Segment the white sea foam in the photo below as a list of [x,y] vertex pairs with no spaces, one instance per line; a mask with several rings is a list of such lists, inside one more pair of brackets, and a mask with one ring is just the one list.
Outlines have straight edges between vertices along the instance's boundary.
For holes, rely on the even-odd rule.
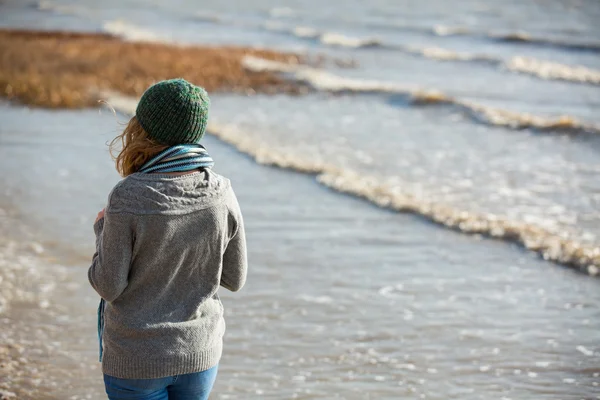
[[333,302],[332,298],[328,296],[313,296],[305,294],[298,296],[299,299],[304,301],[307,302],[319,304],[329,304]]
[[414,47],[410,46],[396,49],[420,55],[424,57],[441,61],[463,61],[467,62],[480,61],[491,63],[512,72],[528,74],[544,79],[551,80],[561,80],[573,82],[593,84],[600,85],[600,71],[582,66],[572,66],[549,61],[540,60],[528,57],[516,56],[507,61],[491,55],[481,54],[461,53],[446,49],[437,47]]
[[292,78],[299,81],[307,82],[318,90],[336,92],[342,91],[365,92],[404,93],[410,92],[412,88],[396,84],[377,81],[346,78],[318,69],[301,65],[293,65],[272,61],[250,56],[251,57],[245,57],[242,63],[245,68],[255,72],[266,71],[284,73],[290,74]]
[[415,53],[421,54],[426,57],[439,60],[471,60],[474,58],[468,54],[462,54],[449,50],[441,48],[435,47],[427,47],[425,48],[419,48],[414,50]]
[[408,46],[402,49],[404,51],[423,56],[427,58],[443,61],[480,61],[497,62],[498,60],[491,56],[478,54],[462,53],[451,50],[438,47],[424,47]]
[[300,38],[316,38],[320,36],[320,35],[319,31],[313,28],[304,26],[299,26],[294,28],[292,32],[296,36]]
[[552,363],[551,361],[536,361],[535,363],[536,367],[545,368],[549,367]]
[[108,33],[128,41],[139,42],[162,42],[167,43],[171,41],[169,39],[154,32],[131,23],[120,19],[104,22],[103,27],[104,31]]
[[574,50],[595,51],[600,51],[600,42],[586,41],[578,41],[567,38],[538,36],[522,30],[501,32],[488,31],[479,29],[474,29],[463,26],[453,26],[437,25],[431,28],[423,26],[419,27],[410,26],[396,25],[399,30],[403,29],[424,31],[428,31],[437,36],[465,36],[465,35],[506,42],[519,43],[530,43],[536,45],[555,47]]
[[435,34],[439,36],[467,35],[471,32],[468,28],[460,26],[451,26],[439,25],[435,25],[431,31]]
[[581,345],[580,345],[576,347],[576,350],[580,352],[582,354],[586,356],[592,356],[594,355],[594,351],[590,350],[585,347]]
[[573,66],[547,61],[539,60],[532,58],[518,56],[514,57],[504,64],[507,69],[512,71],[534,75],[546,79],[553,79],[585,83],[600,84],[600,71],[581,66]]
[[565,49],[569,50],[600,51],[600,42],[586,41],[576,41],[571,39],[567,39],[555,37],[535,36],[528,32],[520,31],[502,33],[490,32],[483,33],[483,36],[494,40],[517,43],[529,43],[535,45],[540,45]]
[[333,32],[327,32],[320,35],[319,40],[323,43],[328,45],[344,47],[355,48],[370,47],[381,46],[381,40],[374,38],[364,38],[352,37],[337,33]]
[[384,286],[378,290],[378,294],[384,297],[390,297],[390,298],[394,297],[398,294],[396,293],[402,292],[404,285],[402,284],[398,284],[396,285]]
[[290,27],[289,25],[276,21],[268,21],[262,25],[266,29],[275,32],[290,34],[301,39],[316,39],[329,46],[353,48],[374,47],[383,46],[380,40],[376,38],[366,38],[350,36],[335,32],[324,32],[312,27],[306,26],[302,26]]

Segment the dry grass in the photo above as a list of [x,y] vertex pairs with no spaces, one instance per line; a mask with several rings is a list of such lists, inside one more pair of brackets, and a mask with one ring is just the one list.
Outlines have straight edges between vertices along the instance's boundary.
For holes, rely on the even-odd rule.
[[244,56],[249,55],[290,63],[300,63],[299,55],[237,47],[212,47],[206,46],[184,47],[164,44],[127,42],[106,34],[9,30],[0,30],[0,96],[37,106],[56,108],[74,108],[90,106],[96,103],[99,90],[115,90],[127,95],[140,96],[147,87],[156,81],[177,77],[182,77],[194,83],[205,87],[209,92],[224,91],[247,93],[259,92],[268,93],[295,93],[306,89],[268,72],[255,73],[244,70],[240,62]]

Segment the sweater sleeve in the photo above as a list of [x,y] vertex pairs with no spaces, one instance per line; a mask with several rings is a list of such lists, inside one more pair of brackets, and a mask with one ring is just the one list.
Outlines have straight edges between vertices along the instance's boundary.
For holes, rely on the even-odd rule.
[[240,208],[236,197],[231,189],[230,204],[230,215],[229,219],[232,226],[230,239],[225,250],[223,257],[223,266],[220,284],[228,290],[235,292],[241,289],[245,284],[247,273],[247,254],[244,224]]
[[130,219],[132,215],[124,214],[112,214],[107,211],[104,217],[94,224],[94,229],[96,236],[96,251],[93,257],[91,266],[88,271],[88,278],[91,285],[104,300],[111,302],[118,298],[128,285],[128,278],[132,255],[133,239],[133,233]]

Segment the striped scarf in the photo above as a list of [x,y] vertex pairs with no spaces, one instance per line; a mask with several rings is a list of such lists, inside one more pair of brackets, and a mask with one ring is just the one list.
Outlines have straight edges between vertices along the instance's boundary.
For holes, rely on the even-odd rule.
[[[197,169],[208,169],[214,167],[214,161],[203,146],[198,144],[184,144],[170,147],[164,150],[143,165],[138,172],[143,173],[158,173],[181,172],[189,171]],[[104,329],[104,320],[105,300],[101,298],[98,310],[98,328],[99,350],[99,361],[102,361],[103,348],[102,343],[102,336]]]
[[214,166],[214,162],[204,147],[198,144],[185,144],[170,147],[161,152],[142,166],[139,172],[144,173],[157,173],[180,172],[188,171],[201,168],[210,168]]

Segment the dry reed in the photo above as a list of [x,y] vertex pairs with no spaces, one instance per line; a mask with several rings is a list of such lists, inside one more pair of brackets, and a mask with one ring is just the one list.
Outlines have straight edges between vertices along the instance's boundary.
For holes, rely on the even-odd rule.
[[113,90],[131,96],[140,96],[151,83],[164,79],[182,77],[194,83],[205,87],[209,92],[222,91],[242,93],[296,93],[307,90],[303,86],[286,80],[271,72],[252,72],[244,69],[241,62],[244,56],[249,55],[289,63],[301,63],[301,57],[295,54],[239,47],[182,46],[154,43],[140,43],[128,42],[106,34],[47,31],[0,30],[0,96],[37,106],[56,108],[76,108],[94,105],[101,90]]

